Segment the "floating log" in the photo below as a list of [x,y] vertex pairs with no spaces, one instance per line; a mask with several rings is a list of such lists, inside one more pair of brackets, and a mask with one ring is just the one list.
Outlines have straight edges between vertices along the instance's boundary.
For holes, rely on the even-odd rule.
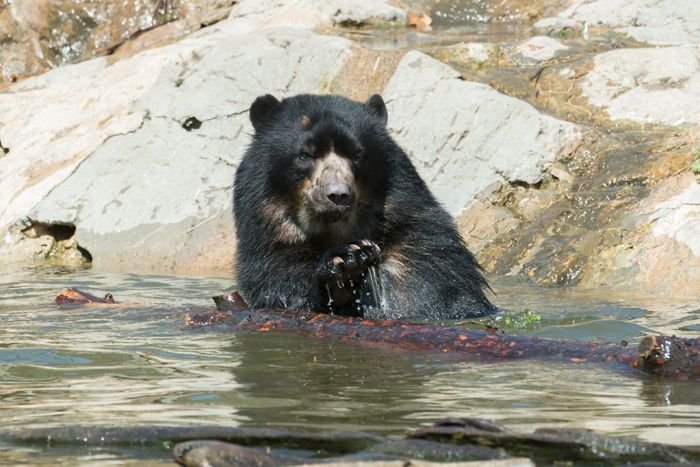
[[[574,363],[593,362],[612,364],[619,368],[628,368],[661,377],[685,380],[700,380],[700,338],[685,339],[674,336],[647,336],[635,347],[624,342],[620,344],[567,340],[554,340],[523,336],[514,336],[471,330],[459,327],[425,323],[411,323],[393,320],[374,321],[356,317],[344,317],[327,314],[283,309],[250,309],[237,291],[213,298],[218,310],[186,317],[190,326],[205,326],[226,322],[238,328],[259,331],[288,330],[323,338],[382,345],[398,348],[459,354],[465,361],[483,361],[490,362],[504,360],[529,359],[561,360]],[[80,303],[79,294],[85,295],[85,303],[98,303],[99,298],[75,289],[69,289],[56,297],[59,303]],[[73,301],[65,302],[63,298],[69,291]]]
[[686,339],[673,336],[645,336],[636,348],[624,342],[620,344],[567,340],[554,340],[523,336],[511,336],[450,326],[422,323],[410,323],[393,320],[374,321],[356,317],[342,317],[325,314],[281,309],[269,310],[251,310],[237,292],[232,292],[226,295],[213,298],[219,311],[230,311],[230,319],[240,328],[263,331],[280,330],[292,330],[322,338],[332,338],[350,341],[379,343],[401,348],[456,353],[468,361],[492,361],[522,359],[557,359],[575,363],[592,362],[611,363],[667,378],[700,380],[700,339]]

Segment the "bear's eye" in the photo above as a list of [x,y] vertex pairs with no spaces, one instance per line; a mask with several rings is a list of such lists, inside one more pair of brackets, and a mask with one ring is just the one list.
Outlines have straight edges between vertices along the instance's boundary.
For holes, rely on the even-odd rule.
[[304,161],[309,159],[313,156],[308,152],[309,151],[303,150],[297,154],[297,156],[300,160]]
[[362,155],[362,151],[360,150],[356,150],[358,151],[353,152],[351,156],[351,160],[355,162],[357,162],[361,159]]

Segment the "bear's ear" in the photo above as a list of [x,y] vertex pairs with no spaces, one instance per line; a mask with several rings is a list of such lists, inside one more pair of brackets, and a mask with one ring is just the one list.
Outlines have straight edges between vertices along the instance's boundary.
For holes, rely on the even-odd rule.
[[268,116],[273,112],[277,110],[281,107],[280,101],[272,95],[266,93],[266,95],[257,97],[250,109],[250,119],[256,131],[258,131]]
[[384,102],[382,97],[378,94],[373,94],[365,103],[382,121],[386,125],[388,117],[387,110]]

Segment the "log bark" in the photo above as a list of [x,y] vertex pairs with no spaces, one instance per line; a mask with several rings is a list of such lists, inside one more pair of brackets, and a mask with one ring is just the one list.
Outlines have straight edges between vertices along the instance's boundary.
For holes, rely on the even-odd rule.
[[[203,326],[226,322],[238,328],[266,332],[277,330],[286,330],[312,335],[319,338],[389,346],[394,349],[398,348],[459,354],[466,361],[490,362],[504,360],[531,359],[557,360],[575,363],[594,362],[610,364],[617,368],[627,368],[665,378],[700,381],[700,339],[671,336],[653,335],[644,337],[638,346],[612,343],[543,339],[535,337],[513,336],[471,330],[459,327],[425,323],[413,323],[391,320],[374,321],[356,317],[343,317],[320,313],[282,309],[250,309],[237,291],[213,298],[218,310],[187,317],[187,323],[192,326]],[[57,303],[82,303],[76,295],[83,294],[85,303],[113,303],[113,298],[108,302],[75,289],[69,289],[57,297]],[[63,298],[70,291],[71,302]]]

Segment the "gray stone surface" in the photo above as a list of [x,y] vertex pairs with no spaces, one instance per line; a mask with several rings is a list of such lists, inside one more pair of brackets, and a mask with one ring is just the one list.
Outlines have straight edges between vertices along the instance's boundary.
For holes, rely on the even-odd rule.
[[629,35],[637,40],[654,45],[677,45],[687,43],[696,43],[700,38],[700,3],[696,0],[578,0],[569,8],[562,12],[558,16],[588,23],[590,25],[604,25],[612,27],[618,31]]
[[334,2],[322,0],[243,0],[234,7],[231,13],[232,17],[249,17],[255,20],[261,27],[283,26],[311,28],[319,26],[382,26],[402,24],[407,24],[407,12],[388,1],[378,0],[355,0],[340,2]]
[[[0,141],[11,150],[0,165],[0,177],[9,188],[0,192],[0,225],[6,227],[25,216],[44,222],[69,222],[77,225],[76,239],[94,255],[96,265],[138,270],[230,273],[234,245],[231,206],[233,174],[251,133],[247,113],[251,101],[260,94],[273,93],[282,96],[323,90],[350,56],[350,43],[346,39],[318,35],[304,29],[271,28],[249,33],[250,27],[226,24],[216,29],[167,47],[149,51],[109,66],[101,60],[60,69],[24,82],[0,96]],[[186,130],[182,125],[192,116],[202,123],[198,129]]]
[[599,54],[594,59],[594,67],[581,82],[581,89],[591,104],[605,108],[612,119],[624,119],[646,123],[661,123],[671,125],[677,125],[685,123],[700,123],[700,64],[698,51],[695,47],[687,45],[676,47],[622,49]]
[[521,57],[535,61],[542,61],[554,58],[558,52],[569,49],[569,48],[557,40],[547,36],[534,36],[515,48],[515,53]]
[[579,144],[580,133],[576,125],[543,115],[525,102],[503,95],[486,85],[461,80],[458,72],[420,52],[412,51],[405,54],[385,91],[389,114],[389,126],[399,143],[411,157],[419,172],[431,187],[434,193],[450,212],[455,214],[470,206],[477,196],[497,188],[504,183],[521,182],[532,184],[538,183],[557,156],[571,152]]

